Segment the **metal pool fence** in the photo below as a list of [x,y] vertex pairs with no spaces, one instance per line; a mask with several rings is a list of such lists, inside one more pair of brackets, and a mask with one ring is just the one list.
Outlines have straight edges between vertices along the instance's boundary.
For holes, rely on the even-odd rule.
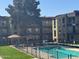
[[[79,59],[79,56],[74,55],[70,54],[71,55],[67,54],[66,54],[62,52],[56,51],[50,52],[50,50],[46,51],[48,52],[41,51],[39,47],[25,47],[23,48],[22,46],[21,48],[17,48],[19,49],[34,56],[38,58],[39,59]],[[54,53],[53,54],[53,52],[54,52]]]

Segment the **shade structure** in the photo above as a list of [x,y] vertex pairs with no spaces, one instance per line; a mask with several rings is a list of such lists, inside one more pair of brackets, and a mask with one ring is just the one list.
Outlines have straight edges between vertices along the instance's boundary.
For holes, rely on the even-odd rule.
[[11,39],[12,38],[21,38],[21,36],[16,34],[14,34],[7,37]]

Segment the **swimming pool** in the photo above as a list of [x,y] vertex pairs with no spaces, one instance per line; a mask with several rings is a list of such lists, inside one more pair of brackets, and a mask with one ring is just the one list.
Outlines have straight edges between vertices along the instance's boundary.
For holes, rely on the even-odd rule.
[[44,48],[40,48],[40,50],[49,54],[49,56],[53,57],[57,59],[73,59],[73,57],[77,57],[79,59],[78,56],[79,58],[79,52],[77,51],[68,50],[63,47],[64,48],[55,48],[57,47],[53,48],[55,47],[48,48],[50,47],[46,47]]

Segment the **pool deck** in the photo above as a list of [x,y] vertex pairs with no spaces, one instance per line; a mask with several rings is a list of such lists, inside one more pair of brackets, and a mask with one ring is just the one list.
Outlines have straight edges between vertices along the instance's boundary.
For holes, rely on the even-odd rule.
[[79,44],[68,44],[64,43],[66,44],[62,43],[57,43],[57,45],[62,45],[71,47],[75,48],[79,48]]
[[79,53],[79,48],[66,48],[67,50],[78,51]]

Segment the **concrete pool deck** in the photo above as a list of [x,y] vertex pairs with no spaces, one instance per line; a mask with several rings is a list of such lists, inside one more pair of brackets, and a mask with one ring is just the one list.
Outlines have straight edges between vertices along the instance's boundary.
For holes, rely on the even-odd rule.
[[64,48],[67,50],[78,51],[79,53],[79,48]]

